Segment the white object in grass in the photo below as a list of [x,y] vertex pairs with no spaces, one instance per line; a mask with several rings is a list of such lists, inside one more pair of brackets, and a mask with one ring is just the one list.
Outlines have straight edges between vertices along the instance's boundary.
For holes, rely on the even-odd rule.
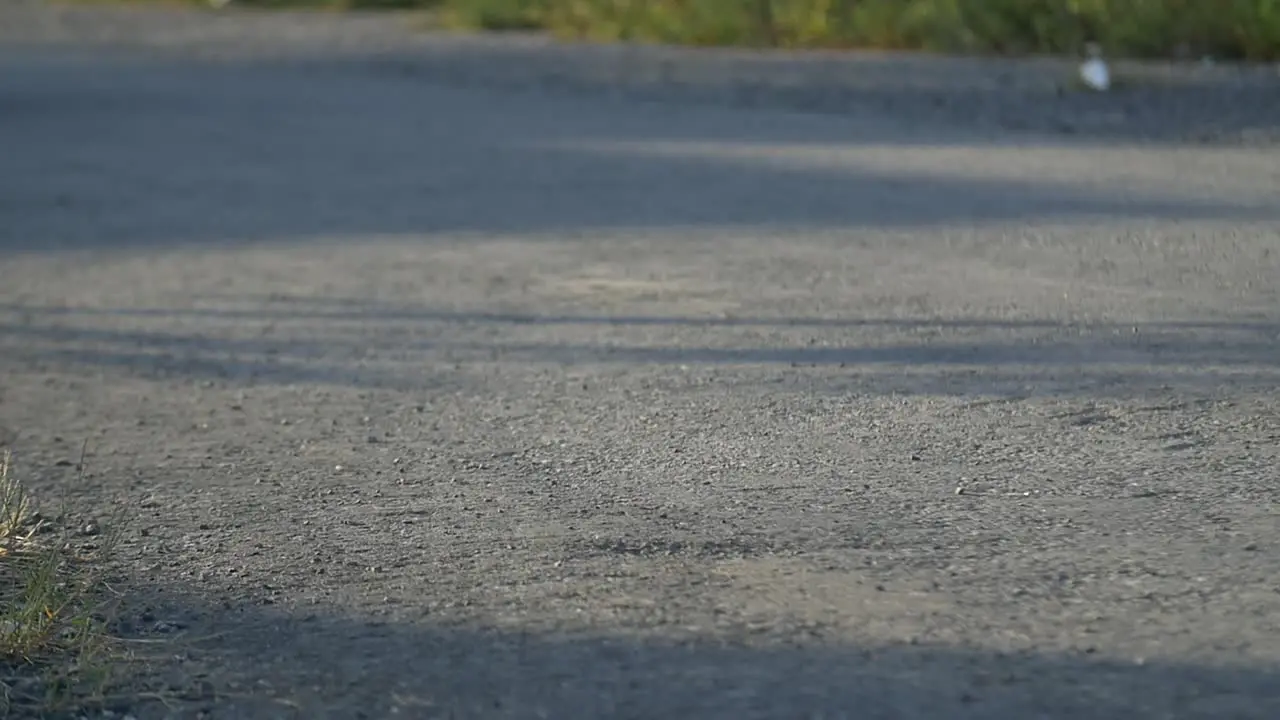
[[1091,89],[1097,91],[1107,91],[1110,86],[1110,76],[1109,69],[1102,57],[1100,47],[1095,43],[1088,43],[1086,49],[1089,57],[1081,66],[1080,71],[1081,79]]

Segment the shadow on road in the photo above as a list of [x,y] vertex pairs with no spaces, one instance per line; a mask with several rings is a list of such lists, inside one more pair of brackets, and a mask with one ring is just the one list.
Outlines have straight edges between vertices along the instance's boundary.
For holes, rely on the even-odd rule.
[[935,227],[997,221],[1092,221],[1110,219],[1272,221],[1280,218],[1273,194],[1257,187],[1251,197],[1187,196],[1158,187],[1164,176],[1197,176],[1202,170],[1193,163],[1139,172],[1139,177],[1101,173],[1104,149],[1023,140],[975,141],[969,132],[935,123],[920,133],[889,111],[839,121],[767,111],[728,114],[712,107],[574,100],[548,95],[454,89],[359,58],[312,64],[269,60],[201,63],[173,58],[110,60],[29,62],[0,73],[0,131],[6,139],[5,172],[0,177],[0,252],[177,247],[181,245],[331,239],[359,242],[361,237],[390,234],[417,236],[472,231],[522,236],[603,229],[696,227],[877,229]]
[[373,616],[362,620],[316,610],[287,610],[242,599],[218,610],[172,597],[153,605],[151,615],[181,624],[192,621],[219,634],[217,643],[179,638],[185,674],[155,688],[207,706],[221,718],[257,710],[303,717],[507,717],[766,718],[789,717],[856,718],[1088,718],[1127,720],[1166,718],[1270,718],[1280,711],[1280,676],[1270,667],[1215,667],[1132,658],[1122,660],[1100,657],[1087,647],[1068,653],[966,649],[928,643],[857,647],[824,638],[821,626],[812,628],[806,641],[771,642],[766,632],[756,643],[719,640],[710,628],[671,640],[585,630],[561,632],[492,628],[470,621],[443,621],[429,614],[414,622]]
[[[51,363],[119,372],[136,377],[185,377],[252,385],[310,383],[404,390],[427,387],[450,375],[457,363],[519,367],[556,366],[701,367],[814,368],[859,382],[870,393],[937,392],[954,395],[1030,388],[1055,376],[1074,376],[1079,389],[1108,385],[1135,390],[1151,386],[1210,387],[1217,383],[1270,387],[1280,369],[1280,325],[1263,320],[1068,324],[1033,320],[850,318],[687,317],[648,315],[540,315],[529,313],[465,312],[352,300],[299,298],[249,309],[72,308],[1,305],[0,333],[10,340],[9,356],[37,367]],[[670,329],[661,338],[645,333],[650,326]]]

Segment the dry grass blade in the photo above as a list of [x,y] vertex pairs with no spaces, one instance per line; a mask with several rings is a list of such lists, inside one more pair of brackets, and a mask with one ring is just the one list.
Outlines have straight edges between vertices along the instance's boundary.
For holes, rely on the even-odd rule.
[[11,477],[11,455],[7,452],[0,456],[0,553],[10,553],[28,545],[31,538],[36,533],[39,517],[34,512],[32,503],[24,488]]
[[0,456],[0,717],[21,716],[39,717],[75,706],[93,705],[109,684],[113,664],[121,658],[105,631],[104,585],[99,568],[113,537],[95,537],[89,548],[74,542],[68,533],[58,531],[38,511],[26,488],[13,476],[10,454]]

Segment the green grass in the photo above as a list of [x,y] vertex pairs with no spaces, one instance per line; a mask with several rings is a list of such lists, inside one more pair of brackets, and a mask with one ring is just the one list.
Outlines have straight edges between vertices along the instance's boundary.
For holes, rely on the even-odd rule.
[[635,41],[698,45],[736,45],[799,48],[855,48],[916,49],[943,52],[1015,54],[1078,52],[1084,40],[1097,40],[1112,56],[1159,57],[1181,55],[1268,60],[1280,58],[1280,0],[934,0],[443,0],[448,15],[456,25],[485,29],[543,27],[564,37],[608,41]]
[[[461,28],[492,30],[546,29],[564,38],[694,45],[723,45],[794,48],[865,48],[921,50],[951,53],[1010,54],[1077,54],[1085,40],[1097,41],[1110,55],[1134,57],[1213,56],[1225,59],[1280,60],[1280,0],[231,0],[235,7],[269,9],[439,9],[445,24]],[[132,0],[136,2],[207,5],[209,0]],[[116,2],[121,0],[73,0],[79,2]]]
[[[266,10],[321,10],[334,11],[357,10],[406,10],[433,9],[439,6],[444,0],[231,0],[230,5],[239,8],[246,8]],[[206,7],[211,4],[209,0],[59,0],[66,3],[85,5],[115,5],[128,4],[191,7]]]
[[102,570],[116,536],[88,524],[75,529],[60,528],[38,511],[28,490],[12,476],[9,454],[0,457],[0,717],[43,717],[100,704],[107,697],[115,676],[127,657],[106,632],[113,603]]

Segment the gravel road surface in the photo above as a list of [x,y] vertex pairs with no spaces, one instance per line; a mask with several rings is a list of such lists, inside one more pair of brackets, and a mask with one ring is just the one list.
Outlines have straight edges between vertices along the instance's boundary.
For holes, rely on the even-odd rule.
[[[1062,92],[1058,64],[907,58],[754,57],[744,53],[555,47],[535,38],[465,39],[409,32],[402,18],[54,8],[25,1],[7,6],[0,50],[0,438],[36,491],[92,514],[126,513],[121,587],[131,598],[121,631],[164,648],[110,712],[144,718],[723,718],[1268,719],[1280,718],[1280,283],[1280,84],[1271,70],[1160,69],[1111,96]],[[87,473],[68,467],[88,440]]]

